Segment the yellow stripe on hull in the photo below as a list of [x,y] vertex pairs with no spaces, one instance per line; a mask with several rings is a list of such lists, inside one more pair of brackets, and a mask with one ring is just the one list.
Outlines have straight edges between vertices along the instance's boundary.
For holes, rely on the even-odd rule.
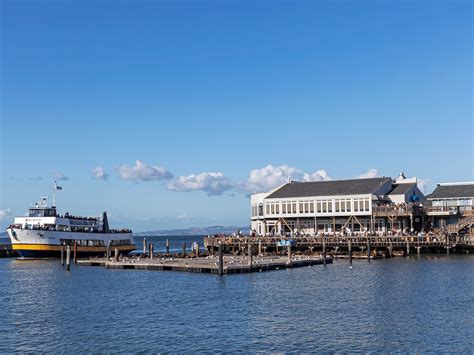
[[[61,251],[61,245],[33,244],[12,244],[12,249],[15,250],[41,251]],[[100,246],[81,246],[77,245],[77,252],[106,252],[108,248]],[[132,245],[121,245],[119,246],[112,246],[111,249],[112,251],[117,248],[120,251],[131,251],[137,249]],[[71,251],[72,251],[74,247],[70,245]]]

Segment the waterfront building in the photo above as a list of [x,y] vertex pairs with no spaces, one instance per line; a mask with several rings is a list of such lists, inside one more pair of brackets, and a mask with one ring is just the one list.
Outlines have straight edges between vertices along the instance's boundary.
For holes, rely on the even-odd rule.
[[290,181],[268,192],[252,194],[251,199],[251,227],[254,232],[260,235],[293,233],[312,234],[320,233],[333,234],[340,234],[353,233],[357,234],[419,231],[423,229],[422,207],[425,197],[418,187],[416,178],[407,179],[402,172],[398,178],[383,177],[359,179],[306,182]]
[[474,182],[459,182],[457,183],[442,183],[437,185],[435,189],[427,198],[425,211],[427,216],[427,223],[434,231],[446,229],[451,233],[458,233],[464,230],[470,233],[474,230],[472,225],[474,221]]

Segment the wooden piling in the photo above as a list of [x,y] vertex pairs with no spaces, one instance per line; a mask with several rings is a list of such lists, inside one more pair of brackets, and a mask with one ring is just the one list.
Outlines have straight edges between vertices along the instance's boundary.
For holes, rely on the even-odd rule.
[[183,257],[186,257],[186,242],[183,242],[182,247],[182,251]]
[[410,247],[408,237],[406,240],[406,255],[409,256],[410,254]]
[[197,243],[195,243],[195,254],[196,258],[199,258],[199,244]]
[[61,265],[64,266],[64,244],[61,244]]
[[370,262],[371,252],[371,247],[370,240],[371,239],[367,238],[367,252],[368,262]]
[[219,244],[218,253],[218,259],[219,275],[221,275],[221,277],[224,273],[223,250],[223,245],[221,244]]
[[73,256],[74,264],[77,264],[77,240],[74,240],[73,251]]
[[149,256],[150,260],[153,260],[153,243],[149,243]]
[[166,254],[169,255],[170,251],[170,246],[169,239],[166,239]]
[[420,256],[420,251],[421,247],[419,246],[416,247],[417,251],[417,255]]
[[109,241],[107,245],[106,252],[106,256],[107,260],[109,260],[111,256],[111,241]]
[[323,248],[322,246],[323,250],[322,248],[323,256],[323,265],[326,266],[326,240],[324,236],[322,239]]
[[348,245],[349,259],[349,263],[352,268],[352,250],[351,239],[348,240]]
[[147,255],[146,254],[146,246],[147,248],[146,238],[144,238],[143,241],[143,256]]
[[67,245],[66,252],[66,267],[67,271],[70,271],[70,260],[71,252],[70,247],[71,246]]
[[291,249],[291,245],[288,245],[288,259],[287,264],[291,266],[292,264],[292,258]]
[[261,256],[262,254],[262,242],[263,241],[259,240],[258,245],[258,255]]
[[250,241],[248,244],[248,251],[249,265],[250,273],[252,270],[253,257],[252,252],[252,245]]
[[119,252],[118,248],[115,248],[114,251],[114,259],[117,263],[119,260]]

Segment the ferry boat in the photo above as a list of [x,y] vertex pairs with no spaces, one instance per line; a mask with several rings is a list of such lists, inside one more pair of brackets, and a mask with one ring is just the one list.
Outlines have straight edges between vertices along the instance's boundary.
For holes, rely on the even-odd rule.
[[60,257],[61,249],[69,245],[72,249],[75,243],[78,256],[88,256],[107,253],[107,247],[112,251],[117,248],[122,253],[127,253],[135,249],[132,231],[128,229],[110,229],[106,212],[100,217],[83,217],[72,215],[67,212],[63,215],[58,214],[56,207],[56,191],[63,190],[55,181],[53,192],[53,203],[49,207],[47,203],[47,197],[42,197],[40,201],[28,209],[28,216],[15,217],[13,224],[6,228],[13,248],[21,257],[33,258]]

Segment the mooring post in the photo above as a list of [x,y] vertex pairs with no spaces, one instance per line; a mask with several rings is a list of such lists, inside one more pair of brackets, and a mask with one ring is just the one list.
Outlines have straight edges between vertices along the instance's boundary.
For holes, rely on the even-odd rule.
[[150,260],[153,260],[153,243],[150,242],[149,245],[149,256]]
[[352,268],[352,250],[351,239],[348,239],[348,245],[349,259],[349,263]]
[[389,257],[392,258],[393,246],[391,240],[389,243]]
[[410,247],[408,237],[406,240],[406,255],[409,256],[410,254]]
[[70,258],[71,254],[70,247],[71,246],[67,245],[66,252],[66,265],[67,271],[70,271]]
[[143,238],[143,256],[147,255],[146,254],[146,248],[147,244],[146,242],[146,238]]
[[187,257],[186,256],[186,242],[183,242],[182,246],[182,250],[183,258]]
[[323,251],[322,249],[323,253],[323,265],[326,265],[326,239],[324,236],[322,239],[323,247],[322,245]]
[[199,258],[199,245],[196,241],[195,246],[195,254],[196,258]]
[[371,239],[367,238],[367,254],[368,260],[370,263],[371,251],[371,247],[370,240]]
[[74,264],[77,264],[77,240],[74,240],[73,251],[73,256]]
[[259,240],[258,247],[258,255],[261,256],[262,254],[262,242],[263,241]]
[[166,254],[168,255],[170,252],[170,246],[169,239],[166,239]]
[[420,251],[421,247],[419,246],[416,247],[417,251],[417,255],[420,256]]
[[252,245],[250,241],[248,244],[248,250],[249,264],[249,268],[251,273],[252,271],[252,264],[253,260],[251,259],[253,259],[252,250]]
[[291,249],[291,245],[292,244],[288,245],[288,262],[287,262],[290,267],[292,266],[292,258]]
[[107,245],[106,252],[106,259],[109,260],[111,256],[111,241],[109,240]]
[[118,262],[119,260],[119,252],[118,248],[115,248],[114,251],[114,258],[115,262]]
[[221,275],[221,277],[224,273],[223,250],[223,246],[220,242],[218,250],[218,259],[219,275]]
[[64,244],[65,243],[61,244],[61,265],[64,266]]

